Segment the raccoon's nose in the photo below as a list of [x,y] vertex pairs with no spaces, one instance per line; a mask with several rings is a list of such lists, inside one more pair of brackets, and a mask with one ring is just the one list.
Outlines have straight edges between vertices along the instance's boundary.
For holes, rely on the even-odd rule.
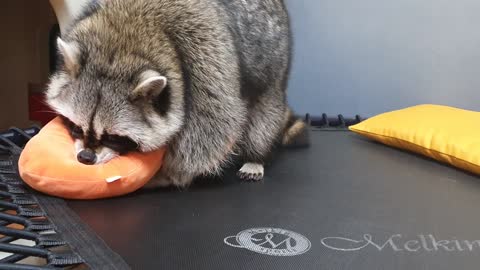
[[87,165],[91,165],[95,164],[96,160],[96,155],[93,151],[89,149],[87,149],[80,151],[77,155],[77,159],[78,161]]

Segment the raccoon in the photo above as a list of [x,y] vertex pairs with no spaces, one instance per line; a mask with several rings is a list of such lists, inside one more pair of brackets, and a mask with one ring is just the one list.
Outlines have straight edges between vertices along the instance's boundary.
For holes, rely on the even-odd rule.
[[265,160],[277,145],[308,144],[306,123],[294,117],[287,104],[286,96],[292,44],[288,13],[282,0],[105,0],[91,2],[81,15],[76,18],[57,41],[61,61],[58,71],[52,75],[46,95],[47,103],[64,118],[75,140],[75,153],[79,161],[86,164],[98,164],[132,151],[151,151],[166,145],[167,149],[162,168],[150,183],[150,187],[173,185],[186,188],[196,176],[218,174],[236,158],[244,163],[237,173],[242,179],[259,180],[263,178]]

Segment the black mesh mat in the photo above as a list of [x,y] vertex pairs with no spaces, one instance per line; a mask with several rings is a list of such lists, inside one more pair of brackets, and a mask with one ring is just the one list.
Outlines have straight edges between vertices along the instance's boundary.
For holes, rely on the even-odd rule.
[[0,248],[1,254],[0,269],[44,269],[53,267],[77,265],[84,262],[76,253],[75,254],[55,230],[55,227],[38,204],[38,200],[24,186],[18,175],[16,165],[18,158],[23,146],[31,136],[39,131],[35,127],[26,131],[15,129],[11,129],[0,137],[0,211]]
[[18,176],[17,162],[23,147],[28,140],[38,132],[38,128],[23,130],[14,128],[0,134],[0,269],[69,269],[125,269],[129,268],[121,258],[107,247],[103,241],[68,208],[63,200],[39,194],[26,186]]

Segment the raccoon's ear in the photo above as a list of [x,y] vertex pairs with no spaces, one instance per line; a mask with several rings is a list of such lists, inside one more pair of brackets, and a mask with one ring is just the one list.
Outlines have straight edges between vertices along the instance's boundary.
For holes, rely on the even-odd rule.
[[133,99],[137,99],[141,97],[149,98],[158,96],[167,85],[167,78],[160,75],[157,71],[149,70],[144,72],[140,76],[140,80],[138,84],[133,91],[131,96]]
[[78,74],[79,66],[79,58],[80,52],[77,46],[78,45],[76,45],[72,43],[68,43],[64,41],[60,38],[59,39],[58,37],[57,42],[58,49],[62,56],[63,56],[65,67],[70,74],[70,75],[74,77]]

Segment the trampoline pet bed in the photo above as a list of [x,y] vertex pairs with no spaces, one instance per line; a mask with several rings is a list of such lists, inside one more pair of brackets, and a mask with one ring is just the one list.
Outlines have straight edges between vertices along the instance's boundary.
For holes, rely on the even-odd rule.
[[140,191],[118,198],[89,201],[64,200],[40,194],[24,186],[18,175],[16,163],[23,146],[39,129],[10,129],[0,135],[0,236],[0,269],[50,269],[54,267],[71,269],[337,269],[478,269],[478,257],[480,253],[480,219],[477,213],[480,205],[480,181],[478,177],[424,157],[385,146],[348,131],[347,127],[361,120],[323,117],[311,119],[311,146],[307,148],[282,150],[266,169],[266,178],[259,183],[241,182],[232,168],[222,178],[200,179],[190,188],[182,191],[174,188],[154,191]]

